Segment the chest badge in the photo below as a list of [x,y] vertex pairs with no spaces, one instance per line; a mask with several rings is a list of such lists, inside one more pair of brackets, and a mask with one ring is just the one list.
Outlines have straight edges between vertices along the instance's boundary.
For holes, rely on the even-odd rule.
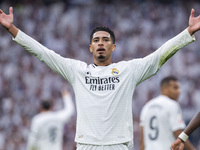
[[115,68],[112,69],[112,74],[114,75],[118,75],[119,73],[119,71]]

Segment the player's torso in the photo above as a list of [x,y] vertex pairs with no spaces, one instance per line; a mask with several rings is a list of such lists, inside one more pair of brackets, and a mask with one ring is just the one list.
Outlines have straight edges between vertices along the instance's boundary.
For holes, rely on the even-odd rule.
[[106,144],[113,141],[117,142],[118,140],[127,141],[127,138],[131,138],[130,137],[125,129],[132,128],[132,97],[136,84],[134,81],[134,75],[130,73],[130,69],[129,69],[128,64],[121,64],[112,64],[108,66],[102,66],[89,65],[85,70],[81,69],[75,80],[74,89],[76,97],[76,101],[78,116],[77,125],[78,123],[78,130],[76,138],[81,142],[85,142],[84,138],[92,141]]
[[158,98],[152,101],[151,104],[146,107],[146,112],[143,119],[146,121],[144,121],[145,145],[146,149],[144,150],[151,150],[152,148],[155,150],[161,150],[159,149],[166,150],[164,149],[168,150],[171,142],[175,139],[173,135],[173,132],[171,128],[170,119],[170,115],[169,111],[173,108],[170,108],[170,101],[166,99],[161,96],[161,97]]
[[56,114],[52,113],[54,112],[50,112],[47,114],[43,114],[39,116],[38,117],[36,121],[37,121],[37,125],[39,130],[38,132],[39,144],[41,148],[41,150],[46,149],[52,150],[55,149],[61,149],[62,144],[63,126],[63,121],[56,117]]

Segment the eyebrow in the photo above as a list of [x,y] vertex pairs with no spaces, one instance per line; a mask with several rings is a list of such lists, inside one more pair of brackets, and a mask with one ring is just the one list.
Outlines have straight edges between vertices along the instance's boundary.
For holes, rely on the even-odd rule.
[[[92,39],[99,39],[100,37],[95,37]],[[102,37],[104,39],[108,38],[109,39],[111,38],[109,37]]]

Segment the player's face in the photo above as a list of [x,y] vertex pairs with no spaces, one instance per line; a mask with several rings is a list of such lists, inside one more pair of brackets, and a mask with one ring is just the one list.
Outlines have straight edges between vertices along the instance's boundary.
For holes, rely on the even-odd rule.
[[111,37],[109,33],[104,31],[98,31],[93,34],[93,38],[91,43],[89,47],[90,48],[90,52],[94,53],[93,54],[94,61],[99,62],[107,62],[105,61],[111,62],[111,55],[114,50],[115,50],[116,46],[116,45],[112,43],[112,41]]
[[171,81],[169,82],[168,93],[170,95],[168,95],[171,99],[176,100],[178,100],[178,98],[180,94],[180,90],[179,83],[176,81]]

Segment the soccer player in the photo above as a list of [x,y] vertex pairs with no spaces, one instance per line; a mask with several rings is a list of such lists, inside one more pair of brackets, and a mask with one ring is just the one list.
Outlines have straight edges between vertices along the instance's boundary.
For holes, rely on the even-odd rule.
[[195,115],[189,123],[184,130],[178,137],[175,142],[171,145],[171,150],[182,150],[184,149],[184,145],[186,142],[190,134],[194,131],[199,127],[200,127],[200,111],[199,113]]
[[64,106],[63,110],[58,111],[54,111],[52,110],[53,106],[53,104],[51,100],[45,100],[41,101],[41,108],[40,106],[41,112],[32,118],[31,127],[29,135],[27,150],[62,150],[63,145],[63,130],[64,126],[70,119],[74,112],[74,108],[71,95],[68,91],[64,90],[62,91],[62,95]]
[[41,61],[45,63],[53,70],[59,74],[71,84],[75,92],[77,111],[77,120],[75,140],[77,144],[77,150],[98,149],[128,150],[133,147],[133,130],[132,107],[132,97],[135,89],[138,84],[157,73],[157,72],[164,63],[180,49],[187,45],[195,40],[194,33],[200,29],[200,17],[194,17],[194,9],[191,10],[191,14],[189,20],[189,26],[179,34],[164,44],[152,54],[140,59],[135,59],[128,61],[121,61],[117,63],[112,63],[112,52],[114,52],[116,47],[115,38],[113,31],[106,27],[98,27],[93,30],[90,37],[90,43],[89,47],[90,51],[93,55],[93,62],[95,63],[90,64],[77,60],[69,58],[65,58],[54,52],[54,51],[47,48],[14,26],[13,21],[13,8],[10,6],[8,15],[1,10],[0,11],[0,24],[13,36],[13,40],[25,48],[29,52],[35,56]]
[[[183,120],[181,111],[179,103],[177,101],[180,93],[179,84],[179,83],[176,77],[171,76],[164,78],[161,82],[160,87],[161,93],[158,97],[154,98],[145,104],[141,112],[140,121],[141,130],[140,143],[140,150],[169,150],[172,142],[173,142],[183,130],[185,128],[185,124]],[[194,148],[191,143],[188,140],[186,143],[186,149],[189,150],[194,150]]]

